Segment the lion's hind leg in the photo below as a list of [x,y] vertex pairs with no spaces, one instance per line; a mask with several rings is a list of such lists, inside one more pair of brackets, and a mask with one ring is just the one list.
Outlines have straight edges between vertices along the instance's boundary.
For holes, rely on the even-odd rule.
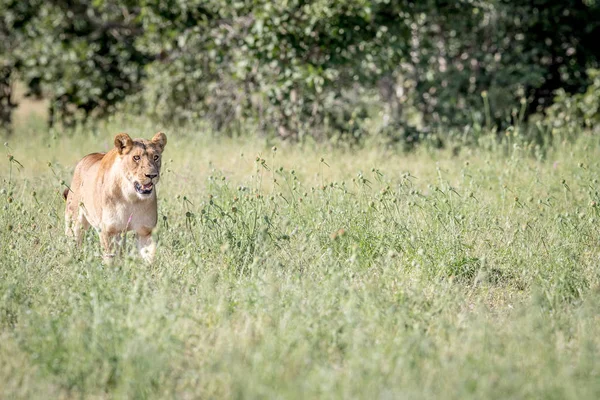
[[81,246],[85,232],[87,231],[90,226],[89,222],[85,216],[81,208],[78,213],[77,219],[75,224],[74,233],[77,245]]
[[81,246],[83,239],[85,233],[90,226],[89,222],[85,216],[82,207],[73,207],[72,204],[67,204],[65,215],[65,232],[66,236],[74,238],[76,242],[77,246]]

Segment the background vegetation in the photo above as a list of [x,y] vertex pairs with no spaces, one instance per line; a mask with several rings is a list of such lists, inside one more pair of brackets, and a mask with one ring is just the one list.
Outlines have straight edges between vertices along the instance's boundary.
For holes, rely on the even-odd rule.
[[50,124],[59,119],[69,125],[81,120],[100,118],[120,110],[172,123],[208,121],[215,130],[231,135],[249,131],[290,138],[336,138],[350,143],[373,135],[388,141],[411,142],[431,133],[443,138],[478,124],[501,130],[551,105],[558,88],[569,94],[583,93],[593,80],[588,69],[598,67],[600,27],[600,3],[593,0],[543,0],[534,2],[497,0],[423,1],[401,0],[228,1],[216,0],[189,1],[57,0],[1,0],[0,5],[0,62],[0,113],[4,126],[9,127],[14,101],[10,91],[17,79],[25,81],[30,95],[48,97]]

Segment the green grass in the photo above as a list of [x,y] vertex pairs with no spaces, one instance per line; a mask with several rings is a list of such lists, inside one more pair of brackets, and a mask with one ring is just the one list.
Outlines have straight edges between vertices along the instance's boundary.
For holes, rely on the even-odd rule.
[[600,398],[600,279],[598,234],[600,151],[598,138],[584,136],[576,144],[562,144],[536,158],[528,147],[506,140],[493,150],[432,151],[422,148],[409,155],[372,146],[355,151],[278,143],[276,151],[264,142],[213,138],[189,130],[183,133],[164,129],[169,137],[159,192],[158,252],[154,265],[144,266],[136,256],[133,237],[127,240],[128,254],[109,267],[101,263],[98,235],[90,231],[81,250],[74,249],[63,233],[62,181],[69,182],[75,162],[87,153],[110,148],[114,134],[124,130],[135,136],[151,137],[158,129],[142,124],[112,123],[95,132],[48,132],[31,125],[10,139],[0,171],[0,377],[3,398],[526,398],[593,399]]

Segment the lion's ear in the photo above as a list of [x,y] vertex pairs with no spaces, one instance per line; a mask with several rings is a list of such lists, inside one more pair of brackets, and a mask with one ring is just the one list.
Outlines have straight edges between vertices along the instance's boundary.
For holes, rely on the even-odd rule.
[[166,135],[162,132],[157,132],[154,136],[151,141],[151,142],[159,147],[161,152],[163,151],[167,143],[167,139]]
[[119,154],[124,155],[128,153],[131,149],[133,145],[133,141],[129,135],[125,133],[121,133],[116,135],[114,141],[115,147],[116,147]]

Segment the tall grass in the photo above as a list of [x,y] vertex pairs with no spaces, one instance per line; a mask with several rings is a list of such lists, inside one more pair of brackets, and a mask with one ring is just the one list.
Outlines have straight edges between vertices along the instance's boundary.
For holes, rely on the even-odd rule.
[[600,281],[598,233],[600,150],[597,137],[584,136],[575,144],[559,144],[540,157],[519,142],[500,143],[504,151],[465,149],[460,151],[420,149],[409,155],[374,146],[352,151],[307,145],[301,146],[209,137],[198,132],[169,132],[159,192],[158,252],[155,264],[146,267],[136,256],[132,239],[125,256],[109,267],[102,264],[97,234],[90,231],[79,251],[64,237],[62,188],[69,183],[74,163],[86,153],[110,148],[113,134],[124,130],[135,136],[149,137],[159,129],[141,124],[113,123],[90,134],[23,128],[5,147],[7,156],[0,167],[0,398],[316,398],[598,398],[600,394]]

